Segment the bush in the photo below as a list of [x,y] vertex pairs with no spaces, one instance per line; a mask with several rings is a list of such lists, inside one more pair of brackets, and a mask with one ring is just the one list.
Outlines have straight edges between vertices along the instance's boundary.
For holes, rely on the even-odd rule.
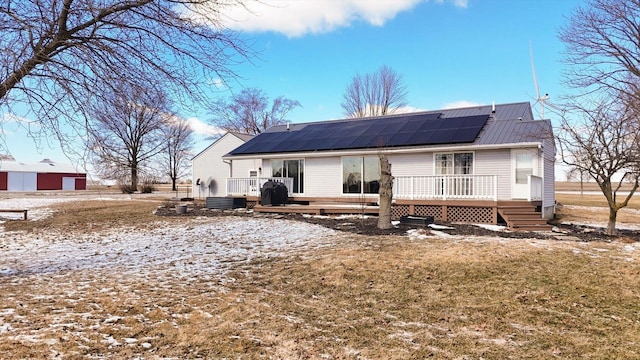
[[119,185],[120,191],[124,194],[131,194],[135,192],[136,190],[137,189],[133,186],[129,184],[121,184]]
[[153,183],[151,182],[144,182],[140,187],[140,192],[143,193],[151,193],[157,190]]

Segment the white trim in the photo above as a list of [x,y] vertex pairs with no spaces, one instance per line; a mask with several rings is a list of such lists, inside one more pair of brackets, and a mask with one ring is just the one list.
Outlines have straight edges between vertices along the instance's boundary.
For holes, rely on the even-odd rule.
[[331,151],[303,152],[281,153],[268,154],[262,153],[242,155],[225,155],[222,159],[234,160],[259,158],[264,159],[297,158],[295,157],[308,158],[314,157],[349,156],[357,156],[378,155],[382,153],[387,154],[426,153],[435,152],[465,152],[483,150],[506,149],[538,147],[542,146],[542,142],[528,142],[526,143],[492,144],[493,145],[470,145],[432,147],[396,148],[362,149]]
[[[511,149],[511,176],[510,174],[511,181],[510,183],[511,187],[511,199],[527,199],[531,197],[530,190],[531,184],[529,179],[526,184],[517,184],[516,168],[517,164],[517,154],[522,153],[522,149]],[[539,172],[540,152],[540,147],[536,147],[535,149],[529,147],[532,157],[532,176],[540,177]],[[521,189],[523,189],[526,188],[524,196]]]

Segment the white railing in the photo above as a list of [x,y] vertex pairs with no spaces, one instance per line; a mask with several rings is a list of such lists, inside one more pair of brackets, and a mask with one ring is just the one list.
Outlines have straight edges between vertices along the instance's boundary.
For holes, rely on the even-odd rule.
[[437,175],[433,176],[399,176],[394,178],[393,193],[394,198],[415,200],[420,199],[442,199],[440,200],[453,199],[497,200],[497,175]]
[[530,175],[528,176],[529,192],[528,201],[538,201],[542,199],[543,181],[542,177]]
[[227,196],[260,196],[260,191],[263,185],[268,181],[283,182],[287,188],[289,196],[292,196],[293,190],[293,178],[275,177],[250,177],[246,178],[226,178],[226,192]]

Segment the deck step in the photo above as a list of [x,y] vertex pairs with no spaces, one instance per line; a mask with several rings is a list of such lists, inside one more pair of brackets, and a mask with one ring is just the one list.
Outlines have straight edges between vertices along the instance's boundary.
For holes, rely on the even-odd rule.
[[538,212],[534,206],[520,205],[514,206],[502,206],[498,208],[498,212],[507,223],[509,228],[516,231],[550,231],[552,228],[542,216],[540,212]]

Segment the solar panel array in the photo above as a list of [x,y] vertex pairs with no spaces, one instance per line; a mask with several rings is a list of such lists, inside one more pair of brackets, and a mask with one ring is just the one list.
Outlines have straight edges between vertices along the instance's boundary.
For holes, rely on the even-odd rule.
[[231,152],[232,155],[340,150],[425,145],[465,143],[473,142],[487,122],[489,115],[481,115],[446,118],[441,118],[441,113],[422,113],[397,116],[311,123],[288,130],[284,128],[280,131],[268,131],[260,134]]

